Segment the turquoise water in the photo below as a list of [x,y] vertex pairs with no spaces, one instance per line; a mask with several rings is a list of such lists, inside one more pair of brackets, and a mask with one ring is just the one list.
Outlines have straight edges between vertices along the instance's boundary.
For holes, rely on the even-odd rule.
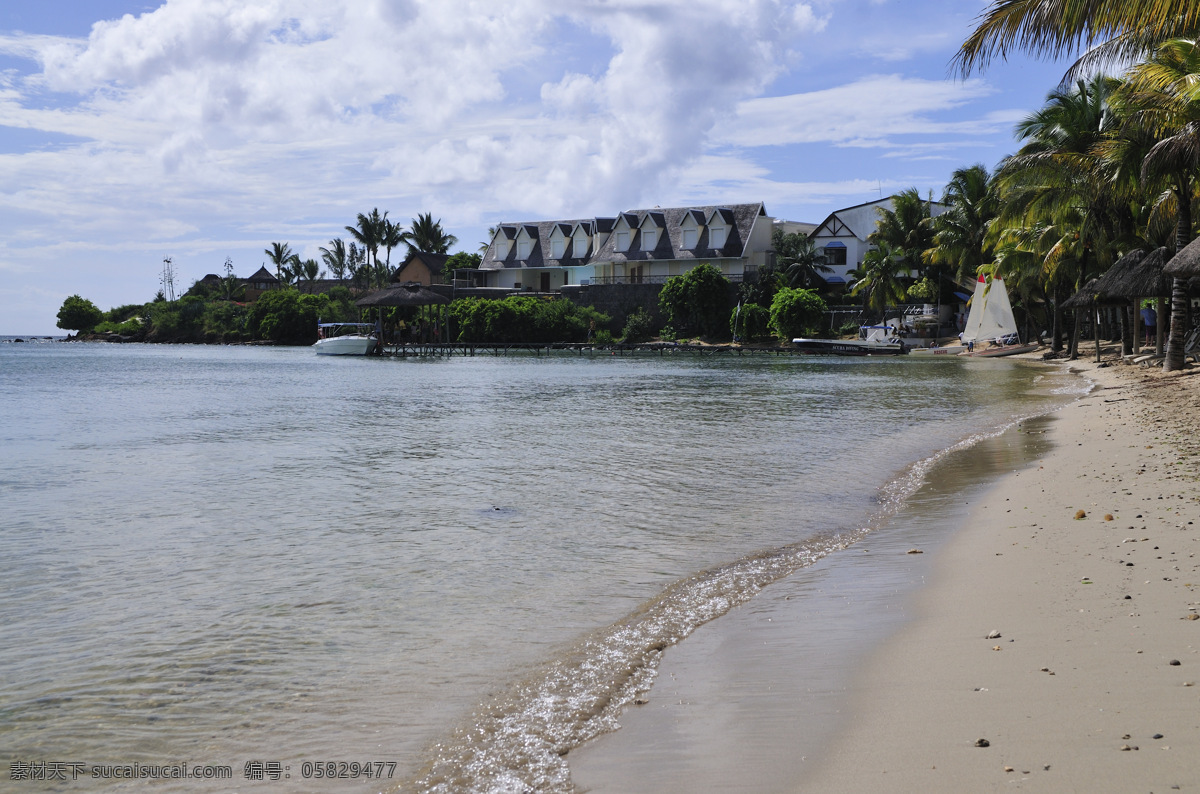
[[[408,780],[414,789],[570,790],[564,751],[612,725],[619,708],[650,683],[660,651],[769,584],[842,547],[884,522],[945,448],[1061,405],[1080,385],[1066,372],[1005,361],[576,356],[479,357],[413,361],[315,357],[308,349],[77,344],[0,345],[0,434],[6,454],[0,487],[0,742],[12,761],[228,765],[241,785],[247,761],[277,763],[291,775],[281,790],[330,790],[330,780],[304,780],[315,761],[395,763],[382,780],[358,776],[335,787],[360,792]],[[231,787],[192,781],[133,784],[167,792]],[[108,788],[114,781],[80,781],[72,787]]]

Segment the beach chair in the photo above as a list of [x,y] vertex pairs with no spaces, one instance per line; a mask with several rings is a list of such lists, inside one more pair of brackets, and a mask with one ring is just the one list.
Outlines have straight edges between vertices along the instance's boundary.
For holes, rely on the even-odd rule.
[[1196,328],[1191,331],[1185,339],[1184,348],[1184,361],[1190,358],[1196,363],[1200,364],[1200,328]]

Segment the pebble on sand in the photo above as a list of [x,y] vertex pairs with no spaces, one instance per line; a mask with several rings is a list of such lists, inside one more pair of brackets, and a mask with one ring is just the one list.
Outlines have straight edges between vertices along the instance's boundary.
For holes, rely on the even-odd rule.
[[990,742],[985,738],[977,739],[974,745],[976,747],[981,747],[985,748],[990,746]]

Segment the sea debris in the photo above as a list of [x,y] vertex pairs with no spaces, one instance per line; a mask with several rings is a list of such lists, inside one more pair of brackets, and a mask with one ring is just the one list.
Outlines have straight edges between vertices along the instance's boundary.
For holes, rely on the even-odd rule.
[[985,738],[980,738],[975,741],[974,746],[977,747],[985,748],[990,746],[990,741]]
[[993,630],[987,634],[985,638],[988,639],[997,639],[1002,637],[1000,630]]
[[1086,518],[1087,514],[1085,510],[1080,509],[1076,511],[1075,516],[1074,515],[1075,520],[1082,520]]

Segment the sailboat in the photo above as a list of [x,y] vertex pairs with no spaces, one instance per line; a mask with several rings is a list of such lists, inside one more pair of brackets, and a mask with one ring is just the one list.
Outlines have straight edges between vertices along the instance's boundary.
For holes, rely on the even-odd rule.
[[984,275],[979,275],[962,338],[963,344],[968,348],[959,355],[983,357],[1000,357],[1033,351],[1039,347],[1036,343],[1021,344],[1011,306],[1003,280],[999,277],[993,277],[989,284]]

